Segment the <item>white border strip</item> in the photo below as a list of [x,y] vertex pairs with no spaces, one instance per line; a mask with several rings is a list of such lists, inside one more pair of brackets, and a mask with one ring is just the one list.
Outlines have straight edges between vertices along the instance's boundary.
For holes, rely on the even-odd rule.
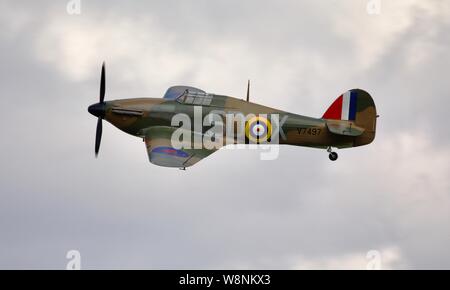
[[341,120],[348,120],[349,115],[350,97],[350,91],[346,91],[348,92],[344,93],[343,98],[342,109],[341,116]]

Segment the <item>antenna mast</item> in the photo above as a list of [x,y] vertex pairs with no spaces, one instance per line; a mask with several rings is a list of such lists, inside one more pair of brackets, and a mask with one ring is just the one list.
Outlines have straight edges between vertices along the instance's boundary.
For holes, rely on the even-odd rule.
[[246,101],[249,102],[250,90],[250,80],[248,80],[247,90]]

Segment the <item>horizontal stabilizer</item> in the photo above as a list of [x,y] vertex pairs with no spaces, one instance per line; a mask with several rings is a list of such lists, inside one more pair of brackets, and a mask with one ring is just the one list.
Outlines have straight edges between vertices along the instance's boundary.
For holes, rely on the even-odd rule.
[[362,135],[365,130],[364,128],[356,126],[354,123],[341,121],[339,122],[327,122],[327,126],[330,132],[335,134],[349,136],[358,136]]

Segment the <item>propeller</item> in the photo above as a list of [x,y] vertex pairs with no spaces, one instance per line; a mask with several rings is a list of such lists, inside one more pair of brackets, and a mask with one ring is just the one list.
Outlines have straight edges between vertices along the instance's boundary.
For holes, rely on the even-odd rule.
[[100,88],[99,103],[94,104],[90,106],[89,106],[88,110],[90,113],[98,118],[97,123],[95,143],[95,155],[97,158],[99,151],[101,142],[102,132],[102,119],[104,118],[105,114],[105,104],[104,100],[105,94],[105,64],[103,61],[101,73]]
[[101,140],[102,134],[102,119],[100,118],[98,118],[97,125],[96,133],[95,146],[95,157],[97,157],[99,152]]
[[105,89],[105,62],[103,62],[102,66],[101,75],[100,92],[100,103],[104,103]]

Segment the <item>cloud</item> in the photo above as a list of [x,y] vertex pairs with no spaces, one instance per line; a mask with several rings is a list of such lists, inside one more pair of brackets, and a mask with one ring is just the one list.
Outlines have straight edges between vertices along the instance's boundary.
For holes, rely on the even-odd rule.
[[[382,2],[382,14],[375,16],[366,15],[364,1],[286,2],[257,1],[260,9],[255,10],[253,1],[147,2],[124,6],[122,2],[83,1],[82,15],[67,16],[64,5],[53,1],[20,3],[2,3],[0,46],[5,53],[0,56],[1,96],[8,108],[3,114],[1,155],[0,180],[3,201],[0,207],[0,268],[65,268],[65,253],[71,249],[81,250],[83,268],[364,268],[367,263],[366,253],[373,248],[381,252],[383,268],[448,268],[449,173],[450,155],[445,116],[448,91],[445,80],[449,59],[446,49],[449,42],[447,4],[416,1]],[[107,60],[107,99],[141,96],[160,97],[170,84],[194,85],[216,93],[244,96],[247,77],[252,79],[252,100],[305,115],[320,116],[337,95],[351,87],[364,87],[374,96],[379,113],[377,138],[371,146],[339,151],[340,159],[331,164],[323,150],[282,146],[279,159],[272,161],[259,161],[259,151],[221,150],[185,172],[149,165],[143,143],[105,124],[99,160],[93,158],[94,119],[86,113],[86,107],[97,100],[99,69],[102,60]]]
[[330,270],[335,269],[345,270],[352,269],[356,270],[375,269],[375,270],[380,269],[386,270],[393,269],[397,266],[396,264],[401,258],[398,248],[386,248],[380,251],[374,250],[369,251],[366,253],[359,253],[349,254],[342,256],[325,258],[314,260],[305,260],[300,258],[298,262],[295,264],[294,269],[326,269]]

